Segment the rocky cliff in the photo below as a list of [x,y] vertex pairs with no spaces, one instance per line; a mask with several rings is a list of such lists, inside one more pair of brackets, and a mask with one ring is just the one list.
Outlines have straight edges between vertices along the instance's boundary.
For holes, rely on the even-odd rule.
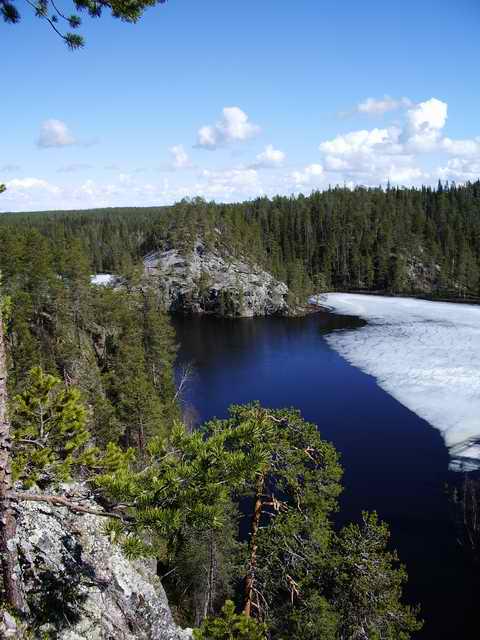
[[155,252],[145,257],[144,262],[145,276],[159,290],[168,310],[185,313],[205,313],[235,317],[245,317],[288,314],[290,310],[287,302],[288,288],[285,283],[278,281],[270,274],[246,259],[223,255],[217,250],[207,250],[202,242],[198,239],[192,251],[181,253],[176,249]]
[[[0,637],[66,640],[186,640],[191,638],[191,631],[179,629],[174,623],[163,588],[155,574],[154,568],[146,562],[130,562],[104,533],[105,517],[88,514],[74,514],[63,507],[53,507],[45,503],[23,502],[17,535],[23,574],[31,615],[28,634],[22,632],[8,613],[0,623]],[[89,497],[86,487],[76,485],[69,488],[71,499],[95,510],[101,508]]]

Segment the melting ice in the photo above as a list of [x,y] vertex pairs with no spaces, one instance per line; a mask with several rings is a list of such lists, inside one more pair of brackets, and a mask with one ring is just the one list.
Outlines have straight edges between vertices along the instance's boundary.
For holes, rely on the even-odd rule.
[[369,324],[359,329],[338,331],[327,336],[328,343],[352,364],[375,377],[382,388],[441,432],[452,457],[451,468],[459,470],[480,467],[480,306],[426,301],[416,299],[333,293],[315,296],[312,301],[337,313],[362,317]]

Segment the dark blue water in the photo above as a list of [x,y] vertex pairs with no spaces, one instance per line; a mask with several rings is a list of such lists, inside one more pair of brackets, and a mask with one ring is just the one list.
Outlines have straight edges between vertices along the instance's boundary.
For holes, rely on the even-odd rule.
[[445,488],[455,477],[448,470],[448,453],[438,432],[379,388],[374,379],[353,367],[329,347],[324,337],[325,333],[361,325],[360,320],[319,313],[300,319],[273,318],[232,320],[194,317],[174,319],[180,344],[179,365],[192,362],[196,371],[185,395],[185,403],[194,409],[199,422],[215,417],[225,417],[230,404],[258,400],[268,407],[298,407],[306,419],[317,424],[323,437],[333,442],[342,457],[345,489],[341,501],[341,522],[358,518],[362,509],[375,510],[390,524],[393,545],[410,574],[405,598],[411,603],[420,603],[426,627],[414,637],[424,640],[462,640],[477,637],[471,630],[477,626],[476,601],[480,585],[468,560],[457,545],[451,510]]

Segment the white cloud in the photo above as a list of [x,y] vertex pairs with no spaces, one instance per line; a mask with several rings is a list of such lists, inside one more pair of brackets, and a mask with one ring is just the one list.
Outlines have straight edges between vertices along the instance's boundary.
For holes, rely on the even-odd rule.
[[394,127],[387,129],[383,129],[361,130],[348,133],[344,135],[340,135],[332,139],[321,143],[319,147],[319,150],[331,156],[339,156],[348,157],[358,153],[369,153],[376,148],[382,147],[385,149],[397,143],[399,135],[399,130]]
[[391,176],[402,171],[403,175],[406,167],[412,163],[412,156],[404,155],[402,146],[399,142],[401,130],[395,126],[389,128],[354,131],[323,142],[318,148],[325,154],[324,161],[324,167],[326,171],[335,174],[334,183],[340,180],[361,182],[363,184],[377,184],[390,180]]
[[408,97],[403,97],[396,99],[386,95],[381,99],[377,99],[370,97],[361,102],[356,106],[355,111],[365,114],[372,115],[383,115],[384,113],[402,108],[406,108],[412,106],[412,102]]
[[218,122],[213,125],[207,125],[200,128],[197,137],[197,146],[203,148],[212,150],[236,141],[244,141],[257,135],[260,131],[260,127],[250,122],[246,113],[239,108],[240,107],[225,107],[222,112],[222,117]]
[[435,175],[442,180],[453,180],[458,182],[475,181],[480,179],[480,157],[476,159],[468,158],[453,158],[447,161],[446,166],[437,168]]
[[412,166],[402,167],[397,165],[393,165],[386,171],[386,180],[383,178],[380,182],[385,182],[387,180],[393,183],[404,186],[420,182],[429,178],[428,174],[418,167]]
[[[381,184],[390,181],[401,185],[414,184],[429,180],[433,177],[429,172],[417,165],[419,154],[435,152],[447,152],[452,154],[476,156],[478,140],[452,140],[441,136],[447,120],[448,104],[435,98],[408,107],[403,126],[393,126],[385,128],[364,129],[343,134],[321,143],[319,149],[324,155],[323,164],[326,171],[341,175],[344,180],[369,185]],[[387,96],[381,105],[372,99],[367,99],[363,104],[364,111],[379,112],[391,105]],[[407,99],[401,98],[402,106],[407,107]]]
[[307,185],[314,183],[318,183],[319,179],[324,179],[324,170],[322,165],[314,163],[307,166],[301,171],[295,171],[290,175],[296,186]]
[[219,171],[205,170],[200,174],[201,182],[197,183],[192,191],[196,194],[206,197],[229,200],[235,197],[249,197],[263,193],[263,189],[260,183],[258,173],[254,168],[235,168]]
[[432,98],[427,101],[422,102],[409,109],[407,113],[407,124],[404,134],[408,146],[420,152],[433,151],[438,145],[441,139],[441,132],[446,123],[448,111],[448,104],[435,98]]
[[273,147],[274,146],[270,144],[265,147],[263,152],[259,153],[256,157],[256,162],[251,166],[254,168],[276,168],[282,166],[286,158],[286,154],[282,151]]
[[480,137],[473,139],[456,140],[445,137],[442,141],[442,149],[451,155],[473,157],[474,156],[480,156]]
[[191,162],[189,156],[182,145],[180,143],[179,145],[175,145],[169,148],[169,151],[172,157],[172,167],[175,169],[182,169],[191,167]]
[[23,178],[21,179],[13,179],[7,182],[6,185],[8,191],[13,191],[19,193],[32,190],[43,190],[53,194],[60,193],[60,188],[42,179],[34,178]]
[[61,193],[60,187],[54,185],[43,179],[32,177],[20,178],[13,179],[6,182],[7,191],[2,196],[0,202],[3,211],[16,210],[29,210],[51,208],[50,204],[55,201]]
[[41,126],[40,133],[37,143],[39,147],[44,148],[61,147],[73,145],[77,142],[65,123],[56,119],[50,119],[43,122]]
[[325,158],[325,168],[329,171],[338,172],[343,171],[347,171],[350,169],[350,165],[348,161],[342,158],[334,156],[328,155]]

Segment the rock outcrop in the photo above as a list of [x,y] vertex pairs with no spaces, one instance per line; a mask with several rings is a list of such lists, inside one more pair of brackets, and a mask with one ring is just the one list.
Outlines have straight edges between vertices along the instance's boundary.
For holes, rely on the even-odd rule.
[[191,252],[181,253],[176,249],[154,252],[144,258],[145,275],[154,286],[159,289],[166,308],[172,311],[184,313],[206,313],[234,317],[245,317],[289,314],[290,310],[287,302],[288,288],[286,284],[275,279],[272,275],[246,259],[223,255],[218,250],[207,250],[199,239]]
[[406,268],[406,281],[408,289],[413,292],[432,293],[438,290],[440,286],[441,269],[439,265],[430,261],[426,261],[422,254],[423,253],[420,249],[419,255],[412,255],[408,257]]
[[[23,502],[17,535],[26,592],[31,614],[28,637],[64,640],[184,640],[191,638],[191,632],[177,627],[173,620],[164,590],[152,567],[147,562],[130,562],[104,533],[105,517],[88,514],[75,514],[64,508],[36,502]],[[72,487],[72,501],[82,501],[83,506],[99,509],[99,505],[88,497],[88,491],[79,484]],[[11,617],[7,614],[3,621],[5,637],[15,637]]]

